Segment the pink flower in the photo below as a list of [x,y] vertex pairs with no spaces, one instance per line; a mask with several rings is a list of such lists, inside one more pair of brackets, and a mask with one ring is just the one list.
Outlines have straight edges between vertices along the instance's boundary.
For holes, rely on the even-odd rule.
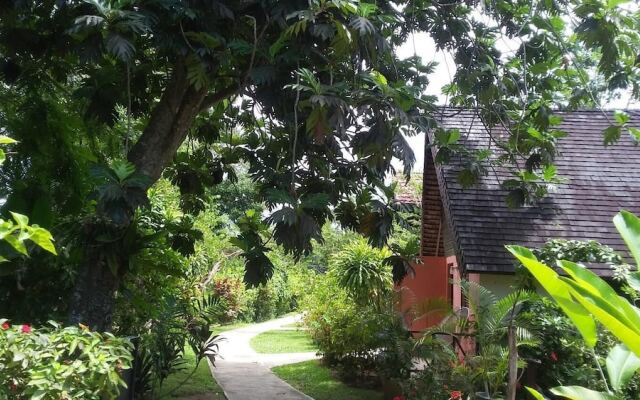
[[30,333],[32,329],[30,325],[26,324],[23,324],[21,328],[21,332],[24,333]]
[[3,330],[7,330],[10,329],[11,325],[8,322],[4,322],[1,326]]
[[559,361],[558,360],[558,357],[556,353],[554,352],[553,351],[550,355],[550,359],[555,362]]
[[392,399],[395,400],[405,400],[403,396],[396,396]]
[[450,399],[453,400],[461,400],[462,398],[462,392],[457,390],[455,390],[450,393]]

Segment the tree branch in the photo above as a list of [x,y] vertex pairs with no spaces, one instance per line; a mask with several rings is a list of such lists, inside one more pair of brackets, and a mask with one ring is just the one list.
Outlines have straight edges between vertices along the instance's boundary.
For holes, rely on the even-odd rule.
[[213,106],[220,101],[232,95],[240,90],[240,86],[237,82],[227,87],[216,92],[206,96],[202,103],[200,107],[200,112]]

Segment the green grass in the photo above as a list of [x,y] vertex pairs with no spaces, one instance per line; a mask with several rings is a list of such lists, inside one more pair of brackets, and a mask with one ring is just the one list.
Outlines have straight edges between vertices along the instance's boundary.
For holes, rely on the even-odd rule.
[[224,332],[235,329],[244,327],[250,325],[251,325],[251,323],[241,322],[236,322],[236,323],[225,325],[215,326],[211,328],[212,333],[218,335]]
[[289,330],[270,330],[262,333],[252,338],[250,342],[251,347],[258,353],[266,353],[268,354],[279,353],[313,352],[317,350],[310,337],[305,331]]
[[306,328],[302,322],[295,322],[288,324],[283,326],[283,327],[288,328],[307,329]]
[[297,389],[317,400],[382,400],[383,396],[381,392],[367,389],[363,389],[351,387],[340,381],[335,377],[330,369],[320,364],[319,360],[312,360],[299,363],[275,367],[272,370],[277,376],[284,380]]
[[[164,398],[177,399],[189,396],[200,395],[206,395],[206,398],[212,400],[222,400],[225,398],[222,390],[212,376],[206,359],[203,359],[200,363],[197,370],[189,379],[189,380],[169,396]],[[188,345],[185,349],[185,362],[184,369],[168,376],[159,390],[157,397],[161,396],[165,396],[184,381],[192,372],[196,362],[195,355]]]

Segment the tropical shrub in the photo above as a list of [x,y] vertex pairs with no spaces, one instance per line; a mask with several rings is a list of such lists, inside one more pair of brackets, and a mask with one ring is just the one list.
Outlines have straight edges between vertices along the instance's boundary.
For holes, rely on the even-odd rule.
[[[640,310],[623,296],[617,294],[612,287],[584,266],[565,260],[558,261],[558,267],[566,273],[566,277],[560,275],[553,269],[538,260],[530,250],[516,245],[507,247],[557,303],[564,313],[571,319],[589,347],[593,348],[598,341],[596,320],[600,323],[622,343],[612,348],[606,361],[608,380],[601,373],[605,391],[601,392],[580,386],[561,386],[551,389],[552,393],[562,397],[574,400],[589,398],[620,399],[624,397],[625,387],[640,367]],[[638,266],[640,266],[640,219],[633,214],[623,211],[614,217],[614,223],[628,247]],[[629,286],[635,290],[640,292],[640,271],[629,272],[625,277]],[[538,399],[544,398],[539,393],[530,388],[531,393]]]
[[126,385],[122,377],[123,372],[131,367],[132,359],[131,353],[132,347],[130,342],[126,339],[116,337],[112,334],[92,332],[85,327],[63,327],[51,321],[48,327],[35,329],[27,325],[12,325],[5,319],[0,319],[0,398],[11,399],[37,399],[48,400],[71,399],[115,399]]
[[372,248],[362,241],[358,240],[347,244],[344,249],[332,258],[328,273],[315,281],[311,294],[304,299],[302,308],[306,311],[305,322],[325,361],[336,369],[347,380],[362,380],[370,377],[377,369],[376,361],[379,350],[386,345],[384,332],[393,326],[394,320],[391,304],[392,283],[390,267],[384,264],[385,251]]
[[[535,373],[535,382],[542,387],[549,387],[568,384],[588,385],[599,380],[599,373],[595,364],[593,354],[571,322],[553,302],[546,298],[542,298],[527,305],[521,316],[527,321],[529,326],[539,339],[538,345],[526,347],[520,352],[520,356],[528,362],[529,374]],[[598,349],[598,354],[605,356],[611,341],[605,339],[601,349]]]
[[377,373],[385,383],[391,383],[396,385],[409,379],[413,370],[413,366],[415,343],[405,325],[404,320],[400,315],[396,315],[391,321],[392,323],[388,326],[383,328],[379,335],[380,338],[383,343],[382,347],[378,349],[375,360]]
[[534,253],[541,262],[548,263],[554,263],[558,260],[567,260],[575,262],[592,263],[606,263],[612,265],[623,264],[623,258],[608,246],[604,245],[592,240],[586,241],[558,239],[548,240],[540,249],[534,250]]
[[210,294],[184,298],[173,298],[165,299],[165,303],[157,306],[163,311],[155,318],[151,319],[138,329],[137,334],[139,341],[138,351],[139,361],[136,366],[136,398],[151,398],[170,374],[184,368],[185,347],[189,346],[197,358],[195,368],[204,360],[205,356],[216,357],[218,352],[219,336],[212,334],[212,326],[218,324],[224,312],[224,303],[214,295]]
[[459,360],[458,356],[453,350],[450,343],[432,336],[425,336],[413,349],[413,358],[425,363],[423,367],[410,374],[409,378],[401,382],[404,398],[410,400],[466,399],[477,388],[476,373],[472,368]]
[[351,242],[331,260],[331,273],[335,275],[338,285],[346,290],[349,297],[358,305],[362,307],[372,304],[380,308],[388,298],[393,288],[391,268],[385,262],[386,258],[392,255],[388,249],[379,249],[371,247],[363,238]]
[[262,322],[274,318],[276,315],[276,299],[271,286],[267,284],[262,284],[251,290],[252,294],[250,302],[250,307],[252,312],[251,316],[251,320],[257,322]]
[[220,323],[230,323],[238,319],[242,312],[243,306],[244,285],[240,280],[232,277],[222,277],[222,278],[215,280],[212,289],[214,294],[224,303],[225,312],[221,319]]
[[[430,397],[437,385],[467,393],[476,393],[482,398],[502,398],[508,390],[510,359],[510,350],[516,354],[524,348],[536,346],[539,340],[522,314],[523,307],[538,297],[534,293],[524,290],[519,290],[500,298],[481,285],[470,282],[460,282],[469,308],[469,312],[452,311],[438,324],[424,331],[421,337],[417,340],[415,358],[420,359],[428,371],[422,371],[411,378],[407,384],[407,391],[416,395],[408,395],[410,399],[436,399],[444,397]],[[512,366],[522,369],[525,365],[524,360],[520,359]],[[422,393],[420,388],[430,390]]]

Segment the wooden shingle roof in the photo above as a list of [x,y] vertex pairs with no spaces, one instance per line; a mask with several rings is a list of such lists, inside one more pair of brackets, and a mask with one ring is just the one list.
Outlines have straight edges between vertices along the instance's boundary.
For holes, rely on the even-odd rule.
[[[436,167],[445,216],[453,235],[459,264],[471,272],[513,272],[513,257],[503,248],[507,244],[518,244],[529,247],[541,247],[548,239],[557,238],[581,240],[597,240],[626,256],[626,247],[612,223],[613,216],[622,208],[640,215],[640,148],[625,131],[617,144],[605,147],[603,143],[603,130],[611,125],[601,112],[594,111],[556,112],[564,119],[558,128],[569,134],[559,141],[559,154],[555,161],[559,176],[566,180],[536,205],[510,209],[504,200],[508,192],[501,188],[500,183],[511,176],[505,168],[495,168],[475,186],[465,189],[457,182],[457,173],[461,170],[460,159]],[[472,110],[443,109],[440,119],[441,126],[460,129],[462,141],[469,146],[487,148],[490,134]],[[632,126],[640,128],[640,111],[629,111]],[[491,135],[501,134],[494,128]],[[613,120],[612,112],[608,119]]]

